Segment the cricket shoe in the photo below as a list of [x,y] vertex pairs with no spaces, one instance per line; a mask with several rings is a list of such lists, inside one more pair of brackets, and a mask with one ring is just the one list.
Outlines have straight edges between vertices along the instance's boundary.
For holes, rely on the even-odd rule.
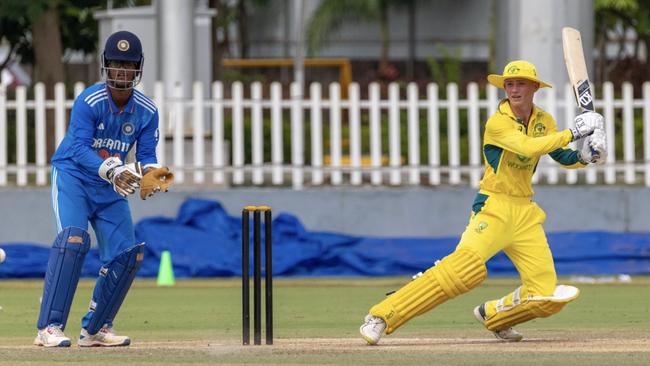
[[111,347],[126,346],[130,345],[131,339],[127,336],[121,336],[115,334],[112,327],[104,326],[96,334],[90,335],[86,329],[82,328],[78,344],[79,347]]
[[45,328],[38,331],[37,335],[34,341],[34,345],[38,346],[51,347],[70,347],[71,343],[70,338],[66,337],[61,329],[62,327],[58,325],[50,325]]
[[386,328],[386,324],[384,320],[378,317],[368,314],[364,319],[364,324],[361,325],[360,329],[360,333],[362,337],[366,340],[369,345],[375,345],[378,343]]
[[[511,327],[503,330],[493,331],[494,336],[498,339],[509,342],[517,342],[523,340],[523,335]],[[485,324],[486,318],[485,303],[475,307],[473,311],[475,317],[481,324]]]

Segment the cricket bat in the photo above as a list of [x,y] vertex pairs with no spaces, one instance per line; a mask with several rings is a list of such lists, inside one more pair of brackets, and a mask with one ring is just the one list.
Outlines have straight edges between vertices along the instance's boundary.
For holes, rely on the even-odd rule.
[[[580,31],[570,27],[563,27],[562,32],[563,49],[565,64],[567,69],[568,75],[574,94],[577,106],[583,111],[594,111],[593,95],[589,81],[586,64],[584,56]],[[592,149],[592,155],[597,156],[597,151]],[[579,146],[581,147],[585,140],[579,140]]]
[[568,74],[575,96],[577,105],[584,111],[594,111],[593,96],[589,81],[580,32],[573,28],[565,26],[562,30],[562,34],[564,58]]

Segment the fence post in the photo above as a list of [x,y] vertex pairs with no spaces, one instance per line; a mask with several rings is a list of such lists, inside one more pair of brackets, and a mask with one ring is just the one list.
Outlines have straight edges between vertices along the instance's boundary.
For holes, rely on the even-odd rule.
[[460,152],[459,129],[458,96],[458,86],[454,83],[448,83],[447,88],[448,118],[448,144],[449,166],[449,178],[450,184],[461,184],[461,174],[459,169],[460,165]]
[[211,128],[212,132],[212,162],[214,170],[213,177],[213,182],[219,185],[225,184],[225,174],[224,170],[225,166],[224,128],[223,109],[223,84],[219,81],[212,82],[212,99],[213,103],[212,110],[212,124]]
[[264,155],[263,120],[262,106],[261,102],[262,96],[262,86],[261,82],[253,82],[251,85],[251,97],[252,101],[251,116],[251,135],[252,169],[252,180],[253,184],[258,185],[262,184],[264,180]]
[[608,184],[616,184],[616,169],[614,165],[616,162],[616,145],[615,130],[614,97],[614,90],[612,82],[604,82],[603,87],[604,117],[606,122],[605,126],[607,138],[608,154],[606,161],[607,165],[605,172],[605,182]]
[[243,109],[243,85],[241,82],[237,81],[232,84],[232,141],[233,145],[232,148],[233,184],[240,185],[244,183],[244,171],[245,157]]
[[499,102],[498,97],[498,88],[490,84],[488,84],[486,88],[488,104],[487,109],[488,118],[497,111]]
[[650,82],[646,81],[643,85],[643,160],[645,160],[645,186],[650,188]]
[[302,104],[303,96],[302,85],[296,82],[293,82],[290,87],[291,97],[291,153],[292,175],[292,187],[295,189],[301,189],[303,185],[304,153],[304,133],[303,129],[304,125]]
[[59,145],[65,136],[66,128],[66,122],[65,89],[65,84],[61,82],[57,82],[54,87],[55,101],[55,150]]
[[409,183],[412,185],[420,185],[420,174],[419,170],[420,160],[420,150],[419,115],[418,102],[419,98],[417,84],[410,82],[407,87],[407,97],[408,109],[407,113],[408,127],[408,150],[409,172]]
[[193,111],[192,115],[193,119],[193,165],[195,169],[193,178],[194,182],[200,184],[204,183],[204,172],[203,170],[205,166],[204,157],[205,152],[204,147],[204,112],[203,87],[202,82],[197,81],[193,83],[193,101],[192,103]]
[[628,82],[624,82],[622,86],[623,106],[623,141],[624,151],[625,173],[624,175],[626,184],[631,184],[635,183],[635,151],[634,128],[633,92],[632,84]]
[[323,173],[322,169],[323,163],[323,147],[322,124],[322,99],[321,84],[315,82],[310,85],[311,113],[311,159],[312,171],[311,176],[313,185],[316,186],[322,185],[323,181]]
[[479,98],[479,94],[478,85],[474,82],[468,84],[468,100],[469,104],[468,109],[468,135],[469,153],[470,175],[470,185],[473,187],[478,188],[482,170],[481,157],[480,119]]
[[430,83],[427,88],[427,92],[428,140],[429,179],[429,183],[432,185],[440,185],[440,145],[439,100],[438,84]]
[[173,96],[174,100],[172,106],[173,139],[173,158],[175,170],[175,178],[179,183],[183,183],[185,174],[184,153],[184,140],[185,136],[184,127],[184,121],[183,90],[181,83],[176,83],[173,88]]
[[349,114],[349,158],[351,172],[350,175],[350,181],[352,185],[359,185],[362,183],[361,162],[361,143],[360,110],[360,105],[359,101],[360,97],[360,92],[358,83],[351,83],[348,88],[349,104],[348,112]]
[[389,163],[391,168],[390,171],[390,185],[401,185],[401,153],[400,130],[400,124],[399,87],[397,83],[391,83],[389,86]]
[[330,84],[329,98],[330,100],[330,167],[332,168],[331,177],[331,181],[332,185],[340,185],[342,182],[342,175],[340,170],[341,166],[341,109],[340,86],[337,82]]
[[156,149],[157,160],[158,164],[165,166],[166,158],[166,142],[167,128],[168,130],[164,90],[164,85],[161,81],[154,84],[154,101],[157,108],[159,121],[158,130],[159,137],[158,138],[158,143]]
[[382,172],[381,125],[380,92],[380,88],[378,82],[372,82],[369,86],[369,101],[370,105],[369,110],[370,136],[370,150],[372,171],[371,174],[371,184],[376,185],[381,185],[382,181]]
[[0,82],[0,186],[5,186],[7,183],[7,136],[7,109],[6,86]]
[[272,163],[273,167],[272,182],[275,185],[279,185],[283,184],[283,139],[282,100],[282,92],[281,85],[278,81],[271,84],[271,120],[272,150]]
[[16,87],[16,155],[17,177],[17,186],[23,186],[27,185],[27,173],[26,169],[27,161],[27,122],[26,99],[26,87],[21,85],[21,86]]
[[34,86],[35,106],[35,139],[36,167],[37,165],[36,181],[37,185],[47,185],[47,170],[46,131],[46,119],[45,115],[46,111],[45,100],[45,87],[43,83],[39,82]]
[[80,82],[76,82],[73,87],[74,93],[74,99],[75,99],[84,91],[85,87],[84,83]]

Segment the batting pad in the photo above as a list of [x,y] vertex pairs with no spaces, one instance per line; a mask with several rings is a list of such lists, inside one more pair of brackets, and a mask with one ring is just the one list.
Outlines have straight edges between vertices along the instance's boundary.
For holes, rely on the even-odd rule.
[[82,269],[84,259],[90,247],[90,237],[84,229],[70,226],[63,229],[57,236],[50,251],[45,280],[39,318],[37,325],[38,329],[43,329],[52,324],[58,324],[65,328],[70,309]]
[[497,313],[485,321],[485,325],[488,330],[493,331],[503,330],[518,324],[537,318],[550,316],[561,311],[564,306],[578,297],[580,292],[578,288],[572,286],[560,285],[555,288],[553,296],[530,296],[518,304],[503,310],[497,310]]
[[96,283],[92,299],[89,308],[89,312],[82,322],[82,326],[87,330],[89,334],[96,334],[104,324],[112,322],[126,296],[144,257],[144,242],[130,248],[121,253],[100,270],[100,275]]
[[370,314],[381,318],[387,323],[386,333],[390,334],[407,321],[414,317],[423,313],[446,301],[470,290],[478,285],[486,278],[487,272],[484,262],[478,254],[467,249],[459,249],[443,259],[436,265],[430,268],[419,277],[415,279],[370,309]]

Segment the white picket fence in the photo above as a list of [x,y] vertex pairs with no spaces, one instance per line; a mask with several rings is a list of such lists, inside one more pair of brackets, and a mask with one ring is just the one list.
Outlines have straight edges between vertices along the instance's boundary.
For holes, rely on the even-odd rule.
[[[327,96],[323,96],[323,86],[317,83],[310,85],[304,98],[296,84],[291,85],[291,98],[283,98],[281,83],[272,83],[266,91],[261,83],[253,83],[247,93],[242,82],[233,82],[228,98],[224,98],[224,86],[219,82],[212,83],[210,97],[204,95],[202,83],[197,82],[192,85],[192,96],[183,96],[183,87],[176,85],[171,96],[165,96],[163,83],[156,83],[152,95],[159,109],[161,138],[158,147],[159,162],[173,167],[179,184],[226,186],[258,185],[302,187],[307,186],[371,185],[376,186],[463,184],[477,186],[483,171],[481,131],[485,118],[496,110],[498,103],[497,89],[488,86],[485,99],[480,98],[478,84],[468,84],[465,99],[460,99],[458,85],[446,85],[446,99],[439,98],[439,87],[435,84],[426,85],[426,95],[420,95],[415,84],[406,85],[405,95],[398,84],[390,84],[384,99],[379,84],[370,84],[366,99],[361,99],[361,89],[355,82],[349,86],[347,99],[342,98],[340,86],[336,83],[328,85]],[[595,100],[595,107],[605,115],[610,151],[606,164],[578,171],[562,169],[547,156],[540,162],[533,180],[550,184],[643,184],[650,187],[650,82],[645,82],[641,99],[634,99],[631,84],[623,84],[621,98],[615,100],[613,84],[602,84],[602,98]],[[66,100],[65,86],[61,83],[56,85],[54,100],[46,100],[43,84],[34,85],[34,100],[27,100],[27,88],[17,87],[14,99],[8,99],[6,90],[0,87],[0,186],[33,184],[42,186],[48,184],[49,165],[46,159],[46,123],[54,123],[56,145],[63,139],[72,100]],[[562,90],[544,88],[536,97],[536,103],[556,117],[560,129],[570,126],[577,111],[569,85]],[[15,158],[8,162],[8,128],[15,123]],[[33,127],[34,161],[28,161],[28,128]],[[642,156],[636,152],[635,136],[641,129],[643,134]],[[54,121],[46,121],[46,109],[54,109]],[[231,136],[224,135],[226,121],[231,121]],[[73,94],[78,95],[85,87],[77,82]],[[643,126],[635,126],[635,115],[642,117]],[[616,144],[622,144],[623,157],[616,154]],[[402,136],[402,114],[406,122],[406,136]],[[290,156],[284,157],[284,144],[289,144]],[[265,156],[264,144],[270,144],[270,156]],[[446,146],[447,158],[442,162],[442,146]],[[265,129],[270,129],[270,140],[263,139]],[[249,122],[251,134],[245,137],[245,126]],[[291,132],[289,142],[284,139],[286,128]],[[246,151],[245,139],[250,139],[250,151]],[[309,123],[310,134],[305,133],[305,123]],[[305,141],[310,141],[310,151],[306,151]],[[460,120],[464,109],[468,118]],[[461,159],[462,151],[466,151],[467,158]],[[427,149],[420,149],[423,140]],[[406,153],[402,154],[404,140]]]

